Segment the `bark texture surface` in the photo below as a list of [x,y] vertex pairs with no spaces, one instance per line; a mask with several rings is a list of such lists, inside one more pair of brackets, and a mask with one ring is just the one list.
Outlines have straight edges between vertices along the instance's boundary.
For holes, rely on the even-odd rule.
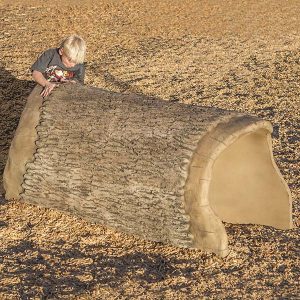
[[[272,130],[270,123],[253,117],[231,111],[164,101],[139,95],[113,93],[100,89],[75,85],[61,86],[43,101],[42,107],[35,106],[33,114],[40,113],[38,126],[32,126],[32,131],[38,133],[31,159],[27,158],[25,172],[19,183],[22,187],[22,193],[15,183],[18,179],[12,178],[16,167],[10,164],[20,153],[24,153],[24,142],[16,135],[12,144],[4,177],[7,198],[21,198],[28,202],[73,213],[89,221],[102,224],[151,240],[169,243],[182,247],[196,247],[225,256],[228,252],[227,236],[221,220],[223,211],[228,209],[225,204],[235,198],[238,209],[231,215],[225,214],[226,221],[242,223],[258,223],[283,228],[291,228],[290,196],[288,188],[285,184],[273,160],[270,143],[263,144]],[[262,195],[253,194],[250,205],[244,206],[240,187],[244,180],[233,185],[222,186],[222,181],[232,169],[223,169],[222,158],[216,177],[220,178],[217,183],[213,183],[214,166],[227,148],[237,144],[233,152],[248,147],[248,144],[257,144],[258,161],[265,166],[265,177],[256,177],[256,170],[261,167],[255,164],[256,156],[250,164],[250,180],[262,182],[259,188],[263,190]],[[269,201],[267,195],[275,182],[280,198]],[[264,180],[269,177],[274,179],[264,191]],[[260,217],[256,217],[263,201],[267,203]],[[28,130],[21,118],[17,132],[22,132],[22,128]],[[223,200],[221,195],[223,191],[232,190]],[[237,173],[233,180],[242,177],[243,173]],[[29,98],[37,95],[38,86]],[[235,154],[228,160],[234,162]],[[210,191],[212,182],[215,191]],[[214,201],[210,204],[210,193]],[[251,183],[249,188],[256,189]],[[19,167],[24,167],[24,161]],[[233,164],[233,168],[240,168]]]

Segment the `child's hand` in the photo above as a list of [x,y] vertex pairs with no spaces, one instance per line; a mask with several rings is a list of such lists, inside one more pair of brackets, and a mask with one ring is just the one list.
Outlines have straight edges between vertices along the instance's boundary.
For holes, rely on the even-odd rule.
[[44,87],[43,91],[41,92],[41,96],[44,97],[48,96],[51,92],[51,91],[58,85],[50,82],[47,82]]

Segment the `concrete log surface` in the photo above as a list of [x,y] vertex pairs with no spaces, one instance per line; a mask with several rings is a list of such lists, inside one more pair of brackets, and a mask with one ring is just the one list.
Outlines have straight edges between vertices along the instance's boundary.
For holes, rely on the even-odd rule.
[[146,239],[168,243],[182,247],[195,247],[224,256],[228,253],[227,234],[221,220],[234,223],[257,223],[283,229],[292,228],[290,192],[279,171],[272,156],[271,137],[272,127],[269,122],[245,114],[208,107],[203,107],[165,101],[140,95],[112,93],[98,88],[76,85],[59,86],[46,100],[39,96],[41,88],[37,86],[29,97],[11,146],[4,174],[4,185],[7,199],[21,199],[34,204],[69,212],[92,222],[96,222]]

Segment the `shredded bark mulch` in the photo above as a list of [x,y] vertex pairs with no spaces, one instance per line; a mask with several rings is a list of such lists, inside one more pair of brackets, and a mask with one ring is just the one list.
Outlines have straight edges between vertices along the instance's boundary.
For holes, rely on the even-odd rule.
[[300,39],[300,3],[296,1],[182,1],[103,1],[89,1],[50,2],[4,1],[0,6],[1,31],[0,70],[0,174],[5,166],[9,146],[28,95],[34,86],[30,73],[30,66],[41,52],[48,48],[58,46],[62,38],[73,33],[81,35],[88,43],[86,84],[117,92],[145,94],[172,101],[230,109],[252,114],[271,121],[274,127],[273,144],[275,160],[292,192],[294,229],[285,231],[263,226],[225,224],[229,236],[231,252],[225,259],[197,250],[183,249],[139,239],[53,210],[36,207],[17,201],[6,201],[2,195],[0,199],[0,299],[238,299],[296,299],[300,296],[299,277],[299,155]]

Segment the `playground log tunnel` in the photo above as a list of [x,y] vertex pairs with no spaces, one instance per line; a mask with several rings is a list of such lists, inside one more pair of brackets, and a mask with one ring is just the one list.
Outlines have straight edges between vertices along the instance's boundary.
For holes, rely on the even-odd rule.
[[269,122],[250,115],[216,108],[169,102],[141,95],[113,93],[102,89],[78,85],[62,85],[44,100],[40,95],[41,87],[35,87],[28,99],[10,148],[3,180],[7,199],[20,199],[30,203],[71,213],[86,219],[145,239],[167,243],[182,247],[197,248],[224,256],[228,254],[228,238],[222,221],[233,223],[266,225],[281,229],[292,228],[290,191],[273,159],[271,140],[272,126]]

